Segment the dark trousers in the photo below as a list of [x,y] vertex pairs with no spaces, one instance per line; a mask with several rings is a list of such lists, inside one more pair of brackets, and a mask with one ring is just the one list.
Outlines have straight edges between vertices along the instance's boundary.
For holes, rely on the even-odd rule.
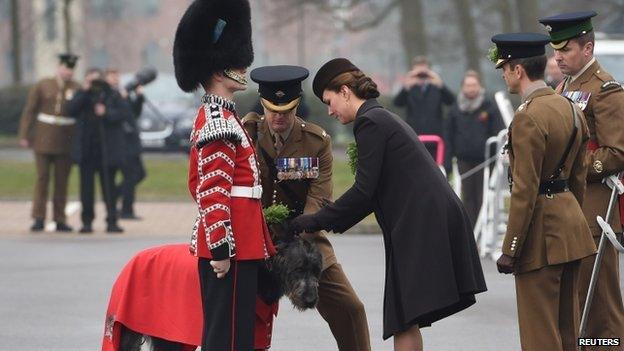
[[104,175],[103,163],[96,158],[87,159],[80,163],[80,195],[82,206],[81,218],[84,225],[90,225],[95,217],[94,209],[95,181],[95,174],[98,173],[102,192],[102,197],[105,202],[107,213],[106,221],[109,225],[117,223],[117,216],[113,200],[115,197],[114,177],[118,169],[116,166],[108,166]]
[[580,323],[580,315],[578,293],[580,260],[572,262],[544,267],[540,269],[515,275],[515,279],[521,345],[522,351],[577,351],[577,340]]
[[317,309],[322,317],[328,324],[337,343],[338,350],[343,351],[371,351],[370,339],[366,314],[364,306],[353,289],[340,264],[336,263],[324,270],[319,281],[319,300],[317,305]]
[[226,351],[250,351],[254,349],[254,335],[255,313],[258,273],[258,266],[263,261],[258,260],[244,261],[231,261],[231,268],[224,278],[219,279],[214,272],[209,259],[199,258],[198,263],[204,323],[201,350]]
[[33,219],[45,220],[46,214],[46,208],[48,197],[48,190],[50,175],[50,167],[53,167],[54,182],[53,199],[53,218],[55,222],[65,223],[66,219],[65,210],[67,199],[67,195],[68,181],[72,163],[69,154],[44,154],[35,152],[35,159],[37,175],[34,192],[32,212]]
[[117,186],[117,193],[118,197],[121,196],[122,202],[121,212],[124,214],[134,214],[133,206],[135,199],[136,186],[145,178],[146,174],[144,166],[141,157],[137,155],[138,156],[128,157],[121,168],[121,172],[123,177],[122,183]]
[[[481,170],[467,178],[462,180],[461,193],[461,198],[474,229],[482,203],[483,195],[483,170]],[[472,169],[481,163],[479,162],[458,160],[458,168],[460,175]]]

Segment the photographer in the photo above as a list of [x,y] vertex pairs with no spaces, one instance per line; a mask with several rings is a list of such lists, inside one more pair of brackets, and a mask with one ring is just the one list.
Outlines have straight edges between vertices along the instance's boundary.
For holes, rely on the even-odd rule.
[[124,135],[125,148],[123,152],[124,161],[121,168],[123,179],[121,183],[115,185],[115,198],[114,205],[116,209],[119,198],[120,196],[122,200],[122,206],[118,216],[122,219],[140,219],[135,215],[134,208],[135,192],[137,184],[145,178],[146,174],[144,166],[141,157],[141,150],[140,132],[137,122],[142,110],[144,101],[143,90],[143,86],[138,83],[127,85],[125,89],[120,86],[120,76],[118,70],[114,69],[108,69],[105,74],[105,78],[111,88],[119,92],[125,103],[131,111],[122,124]]
[[95,172],[99,173],[101,188],[107,211],[107,216],[106,220],[108,233],[119,233],[123,231],[117,224],[117,216],[114,204],[114,177],[123,162],[124,138],[122,124],[131,112],[128,106],[118,92],[112,89],[102,78],[101,70],[92,68],[87,70],[83,87],[75,96],[69,104],[67,113],[72,117],[77,119],[75,136],[72,153],[72,157],[80,168],[80,194],[82,205],[82,212],[81,217],[83,224],[80,233],[91,233],[94,216],[94,184]]
[[[418,135],[432,135],[443,136],[443,122],[442,105],[452,105],[455,101],[455,96],[444,84],[440,76],[435,72],[431,70],[427,59],[422,56],[418,56],[413,61],[413,69],[406,74],[403,83],[403,87],[394,100],[394,104],[399,107],[407,106],[406,122],[415,130]],[[435,150],[431,150],[428,145],[429,152],[435,155]]]

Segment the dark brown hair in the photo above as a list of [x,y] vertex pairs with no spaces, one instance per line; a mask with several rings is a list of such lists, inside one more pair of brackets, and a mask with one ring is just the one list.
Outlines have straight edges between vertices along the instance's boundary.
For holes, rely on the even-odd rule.
[[595,38],[594,31],[592,30],[586,33],[579,36],[573,39],[570,40],[578,43],[581,49],[588,43],[591,42],[594,46],[595,44]]
[[525,58],[512,59],[507,62],[512,70],[514,66],[519,65],[523,67],[526,73],[528,78],[532,81],[544,79],[544,73],[547,61],[546,55],[537,56]]
[[466,78],[471,77],[475,78],[479,83],[481,85],[483,85],[480,74],[477,71],[473,70],[467,70],[464,74],[463,79],[462,77],[461,85],[463,85],[466,79]]
[[107,68],[104,73],[105,75],[114,74],[118,74],[120,73],[118,69],[114,68]]
[[412,66],[421,65],[426,65],[428,68],[429,66],[429,61],[426,56],[422,55],[420,55],[415,57],[414,57],[412,61]]
[[380,94],[375,83],[370,77],[366,76],[363,72],[358,70],[359,71],[352,71],[343,73],[332,79],[325,89],[338,93],[343,85],[347,86],[357,97],[364,100],[373,98],[377,98]]

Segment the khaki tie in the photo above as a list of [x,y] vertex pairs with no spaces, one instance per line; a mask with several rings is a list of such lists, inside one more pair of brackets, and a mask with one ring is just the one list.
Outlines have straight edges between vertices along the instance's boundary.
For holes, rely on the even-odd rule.
[[283,139],[280,134],[276,133],[275,136],[275,141],[274,146],[277,154],[281,154],[280,153],[283,147]]

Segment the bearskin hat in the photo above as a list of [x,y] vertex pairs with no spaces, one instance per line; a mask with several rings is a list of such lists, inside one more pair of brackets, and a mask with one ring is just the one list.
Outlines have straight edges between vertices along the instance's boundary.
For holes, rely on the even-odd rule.
[[173,49],[173,58],[176,78],[179,86],[183,91],[190,92],[198,88],[201,83],[208,81],[214,73],[230,68],[244,68],[250,66],[253,61],[253,50],[251,38],[251,23],[250,6],[248,0],[195,0],[188,8],[181,19],[176,31]]

